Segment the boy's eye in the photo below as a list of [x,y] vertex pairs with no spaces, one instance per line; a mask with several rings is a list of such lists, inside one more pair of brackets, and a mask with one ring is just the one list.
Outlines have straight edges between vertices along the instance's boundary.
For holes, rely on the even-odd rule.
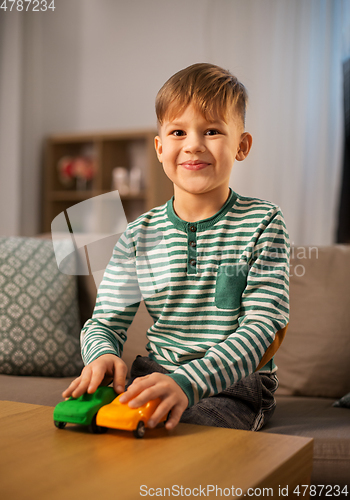
[[185,132],[182,130],[176,130],[172,131],[171,135],[177,136],[181,136],[185,135]]
[[209,129],[208,131],[207,129],[206,135],[215,135],[219,134],[219,131],[215,129]]

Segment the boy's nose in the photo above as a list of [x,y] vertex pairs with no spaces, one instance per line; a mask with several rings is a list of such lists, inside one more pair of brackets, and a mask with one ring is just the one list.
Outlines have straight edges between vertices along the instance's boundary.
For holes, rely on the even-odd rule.
[[191,154],[199,152],[204,152],[205,150],[205,145],[202,137],[198,134],[188,134],[187,139],[184,145],[184,151],[187,153],[191,153]]

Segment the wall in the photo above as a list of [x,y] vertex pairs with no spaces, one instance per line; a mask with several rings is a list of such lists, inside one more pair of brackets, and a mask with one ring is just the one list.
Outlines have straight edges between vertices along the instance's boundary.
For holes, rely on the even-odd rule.
[[[22,42],[22,20],[18,17],[12,17],[5,25],[4,18],[0,16],[0,63],[1,67],[0,106],[0,223],[0,234],[18,234],[21,229],[20,225],[21,209],[20,193],[21,185],[20,179],[21,173],[21,152],[19,146],[22,131],[21,122],[21,90],[22,68],[21,64]],[[12,50],[10,51],[5,50],[4,43],[5,36]]]

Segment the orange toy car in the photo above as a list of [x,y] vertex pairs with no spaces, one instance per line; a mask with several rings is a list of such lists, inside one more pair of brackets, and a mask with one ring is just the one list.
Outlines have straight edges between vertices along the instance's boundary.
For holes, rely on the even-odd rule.
[[[161,401],[160,398],[150,401],[138,408],[130,408],[127,403],[121,403],[119,400],[121,394],[110,403],[102,407],[98,412],[96,418],[96,423],[98,426],[124,430],[133,431],[135,437],[140,438],[144,436],[148,421],[155,410]],[[167,420],[167,414],[161,420],[162,423]]]

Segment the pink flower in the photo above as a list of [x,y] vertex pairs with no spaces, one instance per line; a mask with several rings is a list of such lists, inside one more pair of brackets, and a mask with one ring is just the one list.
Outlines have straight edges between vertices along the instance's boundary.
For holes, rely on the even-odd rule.
[[83,179],[87,181],[91,180],[95,174],[95,162],[91,158],[82,156],[73,157],[65,156],[60,159],[58,163],[58,168],[60,179],[64,184],[69,184],[72,179],[78,178]]

